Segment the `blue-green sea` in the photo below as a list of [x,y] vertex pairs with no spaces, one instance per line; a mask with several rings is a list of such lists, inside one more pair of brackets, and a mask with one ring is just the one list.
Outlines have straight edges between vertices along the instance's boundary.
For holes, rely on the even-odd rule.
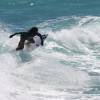
[[[100,0],[0,0],[0,100],[99,100],[100,98]],[[25,31],[29,30],[30,28],[35,26],[38,27],[41,34],[48,34],[48,36],[44,43],[44,45],[34,49],[25,45],[25,48],[21,51],[15,51],[19,41],[19,36],[16,36],[9,40],[9,35],[10,35],[16,32]]]

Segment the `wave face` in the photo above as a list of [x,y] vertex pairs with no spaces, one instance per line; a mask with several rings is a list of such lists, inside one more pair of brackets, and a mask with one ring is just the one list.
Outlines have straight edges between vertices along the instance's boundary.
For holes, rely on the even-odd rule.
[[0,76],[1,74],[0,81],[0,99],[5,100],[41,100],[84,100],[94,100],[99,99],[100,89],[100,77],[99,79],[100,73],[100,32],[100,17],[87,16],[83,17],[78,17],[74,16],[72,17],[60,17],[55,19],[49,20],[47,20],[37,25],[40,29],[39,31],[43,34],[48,33],[48,38],[46,39],[44,47],[40,47],[33,50],[29,51],[25,48],[25,50],[17,52],[14,51],[16,47],[19,40],[17,36],[12,39],[8,39],[9,34],[13,33],[12,32],[11,28],[7,27],[8,26],[2,23],[0,25]]

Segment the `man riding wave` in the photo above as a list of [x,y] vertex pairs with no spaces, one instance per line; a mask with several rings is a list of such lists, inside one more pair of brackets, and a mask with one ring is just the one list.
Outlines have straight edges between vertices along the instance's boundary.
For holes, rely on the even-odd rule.
[[34,43],[35,42],[33,38],[35,36],[39,36],[41,40],[41,44],[43,47],[44,42],[43,44],[43,39],[41,34],[38,32],[38,28],[36,27],[32,27],[29,31],[25,32],[21,32],[15,33],[9,36],[9,38],[11,38],[16,35],[20,34],[20,40],[18,44],[18,48],[17,46],[16,50],[22,50],[24,48],[24,44],[27,39],[28,42],[26,43]]

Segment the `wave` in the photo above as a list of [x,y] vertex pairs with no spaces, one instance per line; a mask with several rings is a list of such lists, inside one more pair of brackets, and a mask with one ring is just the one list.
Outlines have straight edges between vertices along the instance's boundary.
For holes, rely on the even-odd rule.
[[[2,77],[0,79],[0,86],[1,90],[0,92],[3,99],[8,100],[14,99],[16,96],[16,100],[23,99],[27,100],[30,96],[30,100],[34,98],[36,99],[36,100],[40,98],[44,99],[48,99],[48,100],[52,98],[55,100],[59,97],[59,100],[65,100],[65,98],[77,97],[78,98],[77,94],[78,92],[80,97],[90,89],[92,85],[95,85],[95,82],[92,82],[92,76],[94,72],[96,76],[99,72],[99,57],[100,45],[99,47],[100,40],[100,36],[99,34],[100,30],[99,25],[100,27],[100,18],[98,17],[87,16],[85,17],[78,17],[72,16],[74,17],[68,18],[64,17],[46,21],[37,25],[40,29],[40,32],[44,34],[48,32],[49,35],[45,43],[44,47],[40,47],[30,52],[26,50],[20,51],[21,52],[16,52],[12,51],[16,48],[16,46],[19,40],[19,37],[15,36],[12,40],[8,39],[9,33],[10,35],[12,31],[8,28],[6,27],[0,28],[1,33],[0,36],[0,73]],[[72,94],[71,97],[67,95]]]

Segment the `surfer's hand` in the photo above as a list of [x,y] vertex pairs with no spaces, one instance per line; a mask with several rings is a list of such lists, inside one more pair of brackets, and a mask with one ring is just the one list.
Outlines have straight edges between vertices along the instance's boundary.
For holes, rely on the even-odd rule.
[[13,36],[14,35],[10,35],[9,38],[12,38]]

